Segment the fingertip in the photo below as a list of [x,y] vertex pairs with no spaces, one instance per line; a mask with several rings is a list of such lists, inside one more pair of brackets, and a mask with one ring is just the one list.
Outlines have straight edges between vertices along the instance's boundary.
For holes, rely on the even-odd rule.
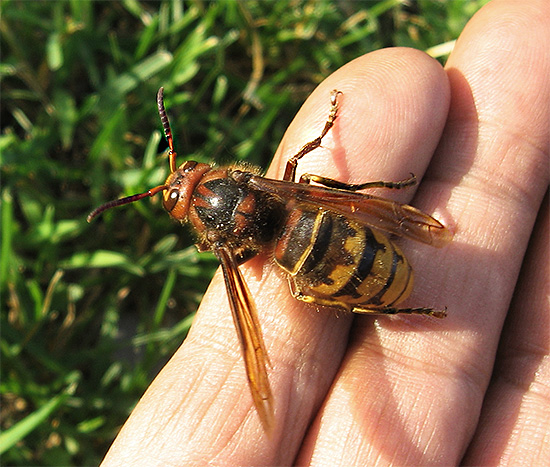
[[375,179],[401,179],[411,172],[423,174],[436,146],[444,126],[450,102],[450,87],[446,73],[438,62],[423,52],[408,48],[392,48],[381,50],[364,55],[341,67],[321,83],[309,97],[289,127],[274,159],[275,170],[270,171],[270,176],[280,176],[286,160],[293,155],[305,144],[318,136],[328,115],[331,92],[336,89],[342,93],[338,97],[340,105],[334,128],[323,138],[322,146],[306,156],[299,163],[298,174],[309,172],[335,178],[342,181],[362,182]]

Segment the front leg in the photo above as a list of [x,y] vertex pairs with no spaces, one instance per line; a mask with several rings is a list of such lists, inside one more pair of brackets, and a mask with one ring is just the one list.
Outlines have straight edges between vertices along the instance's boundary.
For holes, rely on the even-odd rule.
[[343,93],[341,91],[333,90],[330,97],[331,103],[330,113],[320,136],[305,144],[298,153],[291,157],[287,162],[284,175],[283,180],[295,182],[296,171],[298,160],[307,154],[320,146],[323,138],[332,127],[337,117],[338,107],[338,95]]

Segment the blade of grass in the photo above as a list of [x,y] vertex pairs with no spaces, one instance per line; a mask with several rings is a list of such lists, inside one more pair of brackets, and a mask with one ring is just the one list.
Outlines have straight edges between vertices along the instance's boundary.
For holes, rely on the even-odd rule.
[[171,268],[169,271],[164,283],[161,293],[154,312],[153,319],[153,325],[154,329],[158,329],[162,321],[166,307],[168,301],[174,287],[177,276],[176,268]]
[[144,276],[145,272],[144,269],[137,265],[127,256],[118,252],[105,250],[97,250],[94,252],[80,252],[75,254],[67,260],[60,263],[60,267],[65,269],[88,268],[110,268],[115,267],[123,269],[138,276]]
[[107,95],[125,95],[130,91],[135,89],[138,84],[145,81],[159,72],[166,67],[172,62],[173,58],[171,53],[164,51],[160,51],[142,60],[127,72],[120,75],[108,84]]
[[26,437],[30,433],[39,426],[63,404],[75,391],[79,377],[76,371],[67,376],[70,381],[66,388],[58,395],[52,398],[38,409],[7,430],[0,434],[0,455]]

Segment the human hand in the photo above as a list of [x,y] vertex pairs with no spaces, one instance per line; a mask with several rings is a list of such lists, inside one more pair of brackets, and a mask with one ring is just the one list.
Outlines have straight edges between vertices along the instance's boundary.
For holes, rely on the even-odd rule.
[[515,2],[494,0],[471,20],[444,69],[423,53],[409,49],[384,49],[359,58],[328,77],[311,96],[287,131],[267,176],[281,177],[286,160],[306,142],[317,136],[325,121],[330,90],[343,90],[338,120],[319,148],[300,161],[299,170],[345,181],[400,180],[413,171],[421,181],[419,188],[382,194],[409,203],[445,222],[456,233],[452,242],[441,250],[403,239],[401,244],[416,272],[415,290],[405,306],[449,307],[444,321],[417,316],[365,317],[309,306],[291,298],[285,277],[263,257],[241,267],[255,299],[271,365],[269,376],[275,402],[275,425],[270,436],[265,434],[252,402],[222,278],[217,274],[203,301],[188,338],[152,384],[121,431],[103,465],[281,465],[285,464],[368,465],[486,464],[539,465],[550,456],[548,436],[550,371],[548,364],[549,341],[549,227],[548,202],[542,202],[549,183],[550,73],[550,9],[546,1]]

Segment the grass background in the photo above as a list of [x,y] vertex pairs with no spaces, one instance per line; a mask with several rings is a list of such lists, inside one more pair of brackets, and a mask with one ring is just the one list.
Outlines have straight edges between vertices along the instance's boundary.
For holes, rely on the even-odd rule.
[[196,253],[191,233],[170,221],[157,198],[108,212],[90,226],[85,215],[94,207],[110,199],[147,190],[163,182],[168,169],[154,95],[162,85],[180,158],[221,163],[243,159],[266,168],[284,131],[309,93],[330,73],[357,56],[386,46],[410,46],[424,50],[431,48],[444,62],[447,42],[456,39],[469,18],[487,1],[292,1],[146,1],[94,2],[85,0],[33,2],[2,0],[0,20],[1,136],[1,248],[0,271],[1,315],[1,420],[0,451],[3,465],[97,465],[147,385],[184,339],[202,295],[217,264],[212,255]]

